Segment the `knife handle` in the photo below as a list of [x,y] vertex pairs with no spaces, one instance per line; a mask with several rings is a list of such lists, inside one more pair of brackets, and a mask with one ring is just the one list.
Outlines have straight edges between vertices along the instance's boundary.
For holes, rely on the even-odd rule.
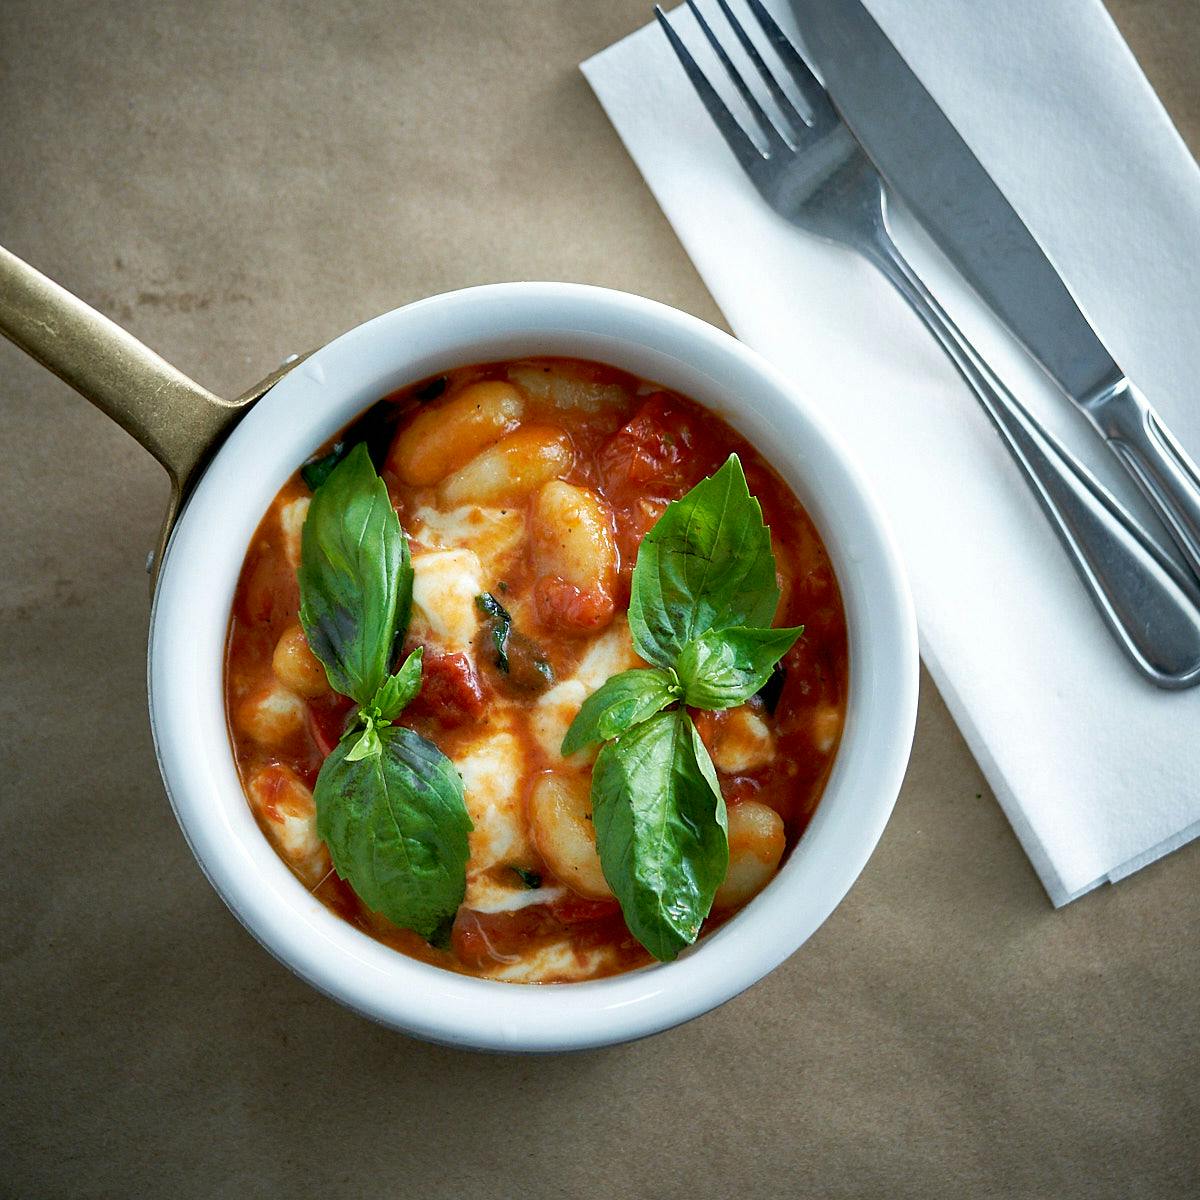
[[1200,578],[1200,472],[1137,387],[1122,375],[1117,375],[1082,401],[1084,409],[1105,438],[1107,444],[1133,477],[1169,530],[1192,571]]
[[956,326],[909,265],[884,228],[877,228],[869,256],[907,301],[945,351],[986,412],[1023,473],[1107,626],[1138,672],[1158,687],[1176,690],[1200,684],[1200,592],[1102,485],[1018,402]]

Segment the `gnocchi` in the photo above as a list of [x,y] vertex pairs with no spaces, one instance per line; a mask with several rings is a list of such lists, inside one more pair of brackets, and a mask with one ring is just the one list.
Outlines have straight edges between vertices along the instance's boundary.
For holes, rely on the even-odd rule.
[[419,487],[436,484],[517,426],[522,416],[523,406],[521,395],[512,384],[498,381],[481,381],[466,386],[457,393],[422,410],[396,437],[389,452],[387,468],[406,484]]
[[604,876],[597,848],[591,810],[589,775],[583,774],[571,775],[549,773],[538,776],[530,790],[528,812],[533,839],[540,853],[557,878],[579,895],[593,899],[612,898],[612,890]]
[[843,715],[842,711],[837,705],[825,704],[815,708],[812,717],[812,737],[814,745],[824,753],[832,752],[841,734]]
[[775,756],[774,738],[762,715],[747,704],[727,711],[714,724],[715,730],[711,738],[710,752],[714,763],[720,771],[730,774],[739,774],[752,771],[768,765]]
[[617,573],[617,556],[611,507],[592,491],[557,479],[544,484],[536,496],[532,517],[534,560],[542,579],[536,586],[535,598],[544,624],[560,623],[585,630],[599,629],[611,622],[614,613],[613,596]]
[[476,456],[442,482],[440,492],[441,506],[450,508],[468,504],[485,505],[493,504],[503,498],[514,500],[527,496],[549,481],[567,472],[575,459],[570,437],[561,429],[549,426],[526,425],[519,428]]
[[756,801],[746,800],[728,808],[729,865],[725,878],[715,894],[714,909],[725,909],[745,904],[759,892],[777,872],[786,844],[784,820],[772,809]]
[[235,727],[261,746],[272,748],[281,748],[304,732],[307,719],[307,709],[303,700],[292,691],[272,679],[249,694],[235,709]]
[[300,624],[296,622],[288,626],[278,640],[272,658],[272,668],[276,678],[284,687],[300,696],[312,698],[321,695],[330,690],[324,667],[310,649]]
[[625,389],[616,383],[604,383],[588,379],[574,372],[550,370],[530,364],[520,364],[509,369],[509,379],[518,384],[531,395],[550,402],[560,409],[576,409],[591,413],[618,406],[627,400]]
[[280,854],[307,886],[314,887],[328,874],[332,867],[327,848],[318,836],[315,802],[311,791],[287,766],[271,765],[255,773],[249,780],[248,791],[252,806],[264,824],[270,839]]

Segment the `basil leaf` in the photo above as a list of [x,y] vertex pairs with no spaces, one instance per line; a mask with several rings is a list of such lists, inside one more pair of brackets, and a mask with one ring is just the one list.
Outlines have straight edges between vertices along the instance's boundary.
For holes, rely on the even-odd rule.
[[507,653],[507,645],[512,623],[510,614],[491,593],[484,593],[476,596],[476,605],[488,619],[490,628],[490,635],[495,652],[495,664],[502,673],[509,673],[510,665]]
[[670,961],[697,937],[728,866],[726,811],[711,760],[686,712],[680,709],[654,715],[602,749],[593,770],[591,798],[597,843],[604,875],[619,900],[628,929],[658,960]]
[[365,445],[360,444],[339,464],[313,497],[302,533],[302,560],[298,575],[301,599],[300,618],[309,646],[324,665],[332,688],[366,706],[388,676],[395,641],[407,624],[410,609],[413,575],[408,546],[384,484],[373,468]]
[[367,907],[429,939],[456,911],[464,898],[469,831],[473,828],[464,803],[462,781],[452,763],[431,743],[405,727],[391,726],[377,729],[382,753],[352,762],[348,751],[353,735],[344,739],[322,765],[315,789],[318,834],[328,846],[337,874],[348,882]]
[[589,745],[616,737],[655,714],[680,697],[681,689],[674,673],[660,668],[635,668],[611,677],[595,692],[586,699],[567,732],[561,746],[562,755],[567,756]]
[[398,671],[386,679],[373,698],[369,707],[371,714],[381,721],[388,722],[395,720],[421,689],[422,681],[423,647],[418,647],[410,653]]
[[771,677],[775,665],[803,632],[803,627],[789,628],[730,628],[710,631],[688,643],[678,661],[678,673],[684,689],[684,701],[688,706],[710,710],[725,709],[742,704],[761,689]]
[[379,756],[382,752],[383,747],[378,731],[379,727],[372,717],[366,716],[364,725],[361,730],[356,729],[352,731],[358,734],[357,738],[351,746],[346,755],[347,761],[358,762],[369,757]]
[[344,442],[338,442],[328,454],[305,463],[300,469],[301,478],[313,493],[325,483],[335,468],[345,457],[349,450]]
[[756,694],[762,703],[768,714],[774,716],[781,698],[786,680],[787,670],[779,661],[774,667],[770,676]]
[[[554,670],[543,649],[528,636],[513,628],[511,615],[492,593],[482,593],[476,597],[476,605],[487,619],[485,629],[481,631],[482,644],[480,650],[481,656],[490,649],[493,653],[492,662],[504,679],[501,685],[509,694],[532,695],[540,694],[555,683]],[[501,582],[499,589],[504,591],[508,585]]]
[[527,889],[536,890],[542,886],[542,877],[540,873],[529,869],[518,866],[512,866],[511,869]]
[[365,443],[373,464],[378,470],[384,465],[400,414],[400,408],[394,402],[382,401],[373,406],[347,428],[343,437],[336,442],[329,453],[310,460],[301,467],[300,475],[313,493],[325,482],[338,464],[360,443]]
[[362,732],[346,754],[347,761],[356,762],[382,753],[383,745],[378,732],[393,721],[420,690],[422,681],[421,674],[423,647],[418,647],[407,658],[399,671],[392,675],[382,684],[369,705],[359,710],[357,719],[363,722]]
[[697,484],[683,498],[670,504],[640,544],[632,579],[629,621],[635,646],[640,656],[660,666],[672,666],[682,649],[697,636],[712,629],[736,626],[771,626],[780,595],[768,528],[763,523],[760,503],[750,495],[740,461],[734,453],[716,473]]

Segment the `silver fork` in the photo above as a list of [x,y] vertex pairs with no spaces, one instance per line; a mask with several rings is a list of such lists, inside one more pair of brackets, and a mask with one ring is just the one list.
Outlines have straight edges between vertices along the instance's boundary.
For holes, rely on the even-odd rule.
[[832,105],[824,89],[759,0],[745,1],[810,112],[803,115],[796,109],[725,0],[716,0],[728,24],[789,128],[781,130],[772,121],[693,0],[685,2],[766,140],[764,153],[729,110],[658,5],[654,13],[703,104],[739,162],[769,206],[799,228],[862,253],[894,285],[946,353],[988,415],[1025,477],[1110,630],[1137,670],[1161,688],[1179,689],[1200,684],[1200,598],[1184,573],[1101,484],[1014,397],[957,328],[896,247],[888,227],[888,199],[883,180]]

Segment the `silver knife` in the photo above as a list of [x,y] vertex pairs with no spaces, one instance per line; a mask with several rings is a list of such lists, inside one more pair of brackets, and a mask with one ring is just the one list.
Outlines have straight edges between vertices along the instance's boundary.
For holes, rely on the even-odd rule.
[[833,103],[881,173],[968,282],[1072,401],[1083,411],[1162,518],[1195,575],[1200,578],[1200,472],[1135,385],[1124,374],[1087,321],[1043,250],[954,127],[859,0],[790,0],[811,61],[823,78]]

